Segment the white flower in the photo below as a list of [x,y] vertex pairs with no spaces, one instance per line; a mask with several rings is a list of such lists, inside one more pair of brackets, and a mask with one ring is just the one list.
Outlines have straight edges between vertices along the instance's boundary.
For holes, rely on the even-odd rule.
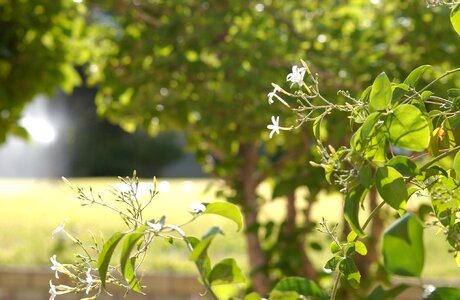
[[57,294],[55,286],[52,283],[50,279],[49,283],[50,285],[49,294],[50,292],[50,296],[49,300],[54,300]]
[[274,103],[273,97],[277,97],[276,93],[282,90],[281,89],[279,86],[272,83],[273,87],[274,85],[274,90],[271,92],[267,94],[268,98],[268,102],[270,105]]
[[50,259],[50,260],[53,265],[51,266],[51,270],[55,271],[55,276],[58,280],[59,276],[58,274],[59,270],[63,267],[62,266],[58,261],[57,263],[56,256],[57,255],[53,255]]
[[86,273],[86,277],[85,282],[87,283],[86,290],[86,294],[88,294],[90,290],[92,285],[93,279],[91,275],[91,268],[88,268],[87,272]]
[[52,233],[53,236],[62,231],[63,231],[66,223],[66,219],[64,222],[53,230]]
[[198,214],[204,212],[206,210],[206,206],[201,203],[197,202],[192,202],[190,206],[190,211],[194,214]]
[[158,233],[163,227],[164,226],[160,223],[153,223],[148,221],[147,224],[153,231],[153,232]]
[[267,128],[271,130],[271,133],[270,131],[269,135],[270,140],[275,132],[278,134],[279,134],[280,127],[279,126],[279,116],[276,117],[276,119],[273,115],[271,119],[272,120],[272,124],[267,125]]
[[287,76],[286,80],[293,83],[290,85],[291,89],[293,85],[297,83],[301,88],[303,80],[306,70],[306,68],[304,67],[299,67],[295,65],[292,68],[292,73],[289,73]]

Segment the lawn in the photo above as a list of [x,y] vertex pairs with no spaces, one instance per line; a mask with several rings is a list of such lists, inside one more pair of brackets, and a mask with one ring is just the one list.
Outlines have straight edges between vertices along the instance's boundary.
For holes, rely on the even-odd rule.
[[[109,232],[126,229],[117,214],[97,206],[82,206],[75,194],[66,184],[59,180],[1,179],[0,184],[0,262],[0,266],[49,266],[49,256],[57,253],[59,261],[71,260],[75,249],[71,243],[60,236],[51,237],[52,230],[67,219],[66,229],[85,241],[90,241],[92,231],[97,238],[102,234],[107,238]],[[171,224],[180,224],[190,219],[189,206],[191,202],[210,202],[215,201],[214,193],[217,183],[209,180],[159,180],[160,192],[146,213],[148,218],[159,218],[163,215],[167,216],[167,222]],[[183,228],[187,234],[200,236],[210,227],[215,225],[222,226],[226,238],[218,237],[210,250],[213,260],[230,256],[235,257],[242,267],[247,267],[244,239],[242,233],[237,233],[234,223],[216,216],[205,216]],[[167,243],[159,240],[149,252],[145,265],[149,271],[164,273],[194,273],[194,265],[188,261],[186,248],[179,243],[180,247],[172,247]],[[441,235],[435,236],[432,229],[426,231],[425,241],[427,256],[423,277],[430,278],[449,278],[458,277],[459,272],[451,255],[447,252],[448,248]],[[73,185],[87,188],[90,186],[106,200],[113,199],[112,194],[108,192],[110,188],[117,187],[118,180],[111,178],[98,178],[96,179],[70,179]],[[324,196],[314,209],[313,214],[318,220],[323,216],[332,222],[338,220],[340,213],[340,196],[328,197]],[[283,202],[274,201],[264,206],[262,218],[280,220],[284,213]],[[328,253],[312,252],[313,261],[320,267],[327,260]],[[311,238],[327,246],[324,235],[316,234]],[[146,180],[143,186],[148,187],[150,182]]]

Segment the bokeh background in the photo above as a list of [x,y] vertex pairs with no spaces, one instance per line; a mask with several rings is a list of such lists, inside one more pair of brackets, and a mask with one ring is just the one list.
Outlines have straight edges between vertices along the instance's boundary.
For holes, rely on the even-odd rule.
[[[267,97],[273,81],[288,89],[285,77],[303,58],[319,76],[324,95],[337,102],[343,101],[336,91],[345,90],[356,96],[382,71],[400,81],[414,68],[423,64],[434,65],[431,77],[459,65],[459,39],[449,24],[449,10],[445,7],[427,7],[423,0],[396,1],[370,0],[275,1],[133,0],[86,1],[82,0],[0,0],[0,266],[8,271],[33,267],[49,271],[49,257],[55,253],[61,261],[72,260],[77,247],[62,237],[51,237],[51,231],[65,220],[67,228],[86,241],[91,241],[90,231],[100,236],[123,227],[122,221],[102,208],[83,206],[60,178],[64,175],[74,185],[93,189],[107,200],[111,199],[110,189],[119,189],[117,176],[130,176],[135,169],[145,189],[151,188],[153,175],[158,179],[160,192],[149,212],[155,218],[165,214],[172,223],[189,218],[188,207],[191,202],[229,201],[242,207],[247,228],[244,233],[236,233],[233,225],[217,218],[204,218],[186,228],[191,234],[202,235],[211,225],[220,224],[228,234],[211,249],[215,259],[233,255],[241,263],[256,290],[265,291],[278,279],[287,275],[309,276],[328,286],[330,278],[321,267],[327,260],[329,241],[315,229],[323,216],[331,223],[341,220],[342,198],[325,180],[321,170],[309,167],[308,161],[318,158],[309,126],[268,139],[267,125],[272,115],[281,116],[282,125],[294,123],[296,117],[279,105],[268,106]],[[143,272],[161,274],[195,274],[184,247],[159,243],[145,263]],[[422,277],[427,280],[459,280],[459,273],[442,240],[427,229],[428,260]],[[328,142],[339,146],[349,135],[340,124],[348,121],[338,114],[326,127]],[[381,258],[369,254],[369,260],[357,262],[365,278],[388,279],[380,268]],[[370,249],[378,247],[383,228],[393,217],[391,212],[383,210],[367,242]],[[414,200],[410,208],[425,218],[423,201]],[[460,85],[460,79],[448,78],[441,85]],[[6,299],[14,299],[11,289],[0,289]],[[344,298],[358,299],[363,295],[345,294]],[[245,288],[225,290],[226,295]]]

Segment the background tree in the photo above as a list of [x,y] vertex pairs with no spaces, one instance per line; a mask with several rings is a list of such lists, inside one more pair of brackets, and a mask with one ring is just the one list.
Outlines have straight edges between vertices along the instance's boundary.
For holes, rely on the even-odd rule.
[[[324,94],[337,101],[343,101],[335,95],[338,89],[346,89],[353,93],[370,84],[373,78],[384,69],[393,78],[404,78],[406,72],[423,63],[436,65],[446,70],[455,60],[458,40],[445,20],[450,12],[441,8],[428,10],[423,2],[418,0],[385,2],[381,1],[230,1],[208,2],[195,0],[175,1],[138,1],[118,0],[84,3],[60,2],[51,7],[38,1],[10,2],[2,6],[2,30],[9,28],[2,36],[2,52],[16,54],[1,57],[0,74],[6,110],[2,115],[2,134],[18,132],[17,121],[24,103],[36,93],[53,90],[56,84],[63,84],[62,75],[70,79],[64,87],[69,88],[79,80],[70,65],[86,63],[88,84],[100,87],[96,102],[99,114],[131,133],[140,127],[153,136],[162,131],[178,130],[187,132],[188,148],[194,153],[206,172],[225,181],[228,188],[223,195],[230,201],[240,204],[243,209],[247,226],[246,236],[255,289],[263,293],[269,287],[268,269],[287,265],[279,257],[283,250],[275,247],[283,243],[264,244],[262,233],[267,233],[271,224],[258,224],[259,207],[266,200],[256,192],[259,185],[270,178],[276,183],[274,196],[286,195],[287,218],[278,231],[278,239],[285,241],[287,235],[301,236],[311,225],[302,225],[295,231],[297,212],[292,192],[301,184],[309,186],[312,201],[321,183],[318,176],[296,167],[312,159],[309,133],[298,131],[299,136],[276,136],[276,141],[269,141],[266,127],[268,122],[267,94],[271,89],[269,82],[284,82],[287,71],[302,58],[312,63],[323,80]],[[326,125],[329,139],[346,141],[344,127],[336,125],[347,120],[333,119]],[[278,107],[270,107],[270,113],[281,116],[281,124],[291,124],[292,116]],[[300,245],[291,249],[304,248],[302,239],[289,237]],[[86,27],[82,19],[87,7],[89,12]],[[37,81],[37,72],[50,69]],[[309,261],[303,255],[302,262],[308,267]],[[19,78],[32,85],[28,89]],[[24,57],[25,63],[16,57]]]
[[[222,1],[217,3],[198,1],[153,1],[152,2],[120,1],[106,2],[105,13],[110,19],[111,36],[101,36],[96,40],[98,44],[105,45],[106,51],[94,63],[91,81],[100,82],[101,88],[96,100],[100,114],[130,131],[140,126],[153,135],[162,130],[186,130],[188,138],[188,145],[208,173],[223,179],[231,190],[226,199],[242,206],[247,226],[246,236],[255,289],[262,292],[267,290],[268,276],[261,271],[268,265],[268,258],[262,247],[260,232],[262,228],[257,219],[262,200],[256,189],[267,178],[280,178],[278,172],[297,160],[308,161],[309,137],[302,132],[303,138],[291,137],[276,137],[276,144],[267,140],[266,96],[271,80],[281,82],[292,63],[303,57],[316,66],[327,87],[325,93],[345,88],[353,92],[369,84],[373,75],[379,73],[383,67],[394,76],[403,78],[405,73],[422,62],[440,66],[450,65],[456,52],[456,38],[448,24],[436,21],[447,17],[449,12],[441,9],[428,11],[422,1],[395,1],[389,4],[376,1],[355,1],[351,3],[338,1],[285,1],[281,2],[245,1]],[[344,136],[337,122],[330,122],[329,139],[340,139]],[[288,225],[294,217],[292,201],[288,205]],[[305,174],[303,184],[318,184],[307,179],[312,174]],[[285,115],[273,108],[273,115],[281,115],[282,124]],[[290,195],[296,185],[291,183],[292,189],[284,190]],[[290,178],[298,180],[293,168]],[[95,17],[96,25],[102,24]]]
[[76,85],[82,84],[80,77],[74,68],[75,63],[81,63],[85,60],[84,51],[79,51],[81,45],[80,40],[84,33],[86,7],[66,0],[50,1],[33,0],[25,1],[6,0],[0,2],[0,143],[4,142],[8,134],[27,136],[26,131],[18,124],[22,111],[27,103],[32,100],[35,95],[40,93],[52,95],[58,85],[68,93]]

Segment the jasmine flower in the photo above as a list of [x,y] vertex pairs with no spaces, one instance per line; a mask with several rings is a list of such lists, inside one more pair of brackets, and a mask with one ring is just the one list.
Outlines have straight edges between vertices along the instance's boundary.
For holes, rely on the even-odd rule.
[[56,288],[52,283],[50,279],[49,283],[50,285],[49,294],[50,292],[50,296],[49,300],[54,300],[57,294],[56,289]]
[[162,230],[163,225],[160,223],[153,223],[148,221],[147,224],[153,231],[153,232],[157,233]]
[[275,97],[280,98],[275,94],[280,91],[281,91],[281,88],[279,86],[272,83],[273,87],[274,85],[274,90],[271,92],[267,94],[268,98],[268,102],[270,105],[274,103],[273,97]]
[[277,132],[275,133],[279,134],[280,127],[279,126],[279,117],[278,115],[275,119],[275,116],[272,116],[271,121],[272,119],[272,124],[267,125],[267,128],[271,130],[270,134],[269,132],[269,136],[270,140],[272,138],[274,133]]
[[198,214],[204,212],[206,210],[206,206],[201,203],[197,202],[192,202],[190,206],[190,211],[194,214]]
[[306,68],[304,67],[299,67],[295,65],[292,68],[292,72],[288,74],[286,80],[290,82],[291,82],[290,88],[291,86],[291,89],[293,85],[297,83],[299,86],[300,87],[302,86],[303,80],[306,70]]
[[51,270],[55,271],[55,276],[58,280],[59,278],[58,272],[62,267],[62,266],[56,259],[56,255],[53,255],[50,259],[50,260],[53,265],[51,266]]
[[63,231],[66,223],[66,219],[62,224],[57,227],[52,232],[52,236],[53,236],[62,231]]
[[86,294],[88,294],[90,290],[92,285],[93,279],[91,275],[91,268],[88,268],[87,272],[86,273],[86,277],[85,282],[87,283],[86,290]]

